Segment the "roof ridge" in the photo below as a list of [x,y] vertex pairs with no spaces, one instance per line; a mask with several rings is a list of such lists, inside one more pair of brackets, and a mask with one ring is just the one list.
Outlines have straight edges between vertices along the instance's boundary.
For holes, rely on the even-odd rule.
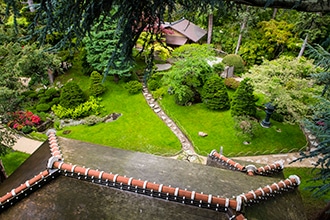
[[284,168],[284,165],[282,161],[277,161],[272,164],[267,165],[258,168],[254,165],[249,164],[251,165],[244,166],[228,158],[221,154],[216,152],[216,150],[212,150],[208,157],[210,159],[216,162],[221,165],[221,166],[231,170],[244,172],[248,174],[250,176],[257,175],[261,175],[265,176],[270,175],[274,173],[282,172]]

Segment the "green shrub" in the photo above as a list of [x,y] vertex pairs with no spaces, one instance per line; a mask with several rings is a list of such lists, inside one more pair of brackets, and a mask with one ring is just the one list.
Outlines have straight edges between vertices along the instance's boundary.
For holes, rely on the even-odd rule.
[[86,121],[83,123],[89,126],[90,126],[94,125],[102,121],[104,119],[95,115],[91,115],[87,117],[83,120]]
[[149,79],[147,85],[148,85],[148,89],[151,91],[156,91],[160,86],[160,85],[159,81],[158,81],[154,79]]
[[283,115],[276,112],[273,112],[272,116],[271,114],[271,119],[272,119],[279,122],[284,122],[284,116]]
[[70,118],[74,119],[86,117],[90,115],[98,115],[102,109],[102,105],[100,103],[100,98],[96,99],[95,97],[91,96],[88,101],[79,105],[74,108],[66,108],[59,104],[55,105],[51,108],[55,115],[61,119],[64,118]]
[[202,97],[203,103],[208,107],[206,108],[217,110],[227,110],[230,108],[229,97],[225,86],[222,79],[217,75],[214,75],[207,80],[203,87]]
[[224,71],[225,67],[224,63],[220,62],[221,63],[217,63],[213,65],[213,70],[216,72],[214,73],[220,74]]
[[34,129],[30,126],[24,126],[21,131],[25,134],[28,134],[32,132],[33,130]]
[[40,98],[38,103],[41,104],[49,103],[48,102],[49,98],[47,97],[42,97]]
[[61,91],[60,99],[60,103],[59,104],[65,108],[73,108],[85,102],[86,100],[84,93],[78,85],[78,84],[72,81],[70,81],[64,85]]
[[60,100],[60,98],[53,98],[51,102],[48,104],[51,106],[58,104],[59,104]]
[[236,80],[233,78],[226,78],[224,81],[225,84],[227,88],[235,90],[237,89],[240,83],[240,82]]
[[253,86],[249,83],[249,79],[245,78],[240,84],[238,88],[234,93],[231,105],[231,112],[232,116],[251,116],[255,117],[256,113],[255,98],[253,94]]
[[188,86],[184,85],[182,86],[176,90],[174,95],[176,104],[181,105],[186,105],[190,102],[193,102],[194,100],[194,93]]
[[36,106],[36,110],[39,112],[48,112],[50,110],[51,106],[50,105],[46,103],[41,103],[43,104],[39,104]]
[[89,89],[90,95],[95,96],[95,97],[99,96],[105,92],[105,88],[103,84],[101,83],[102,81],[102,75],[96,71],[94,71],[91,73],[90,80],[90,85]]
[[126,84],[125,88],[128,90],[129,94],[136,94],[140,92],[141,92],[142,88],[142,84],[138,81],[136,80],[132,80],[134,81],[131,81],[127,83]]
[[58,90],[54,88],[48,88],[50,89],[46,90],[44,94],[46,94],[44,95],[51,98],[55,97],[59,97],[60,95]]
[[256,121],[248,117],[244,116],[237,116],[239,117],[234,117],[235,123],[235,128],[237,132],[236,135],[243,140],[246,141],[250,142],[255,136],[255,135],[257,128],[259,125]]
[[167,91],[166,87],[162,87],[156,90],[157,91],[152,92],[153,98],[157,100],[162,98],[166,93]]
[[244,73],[244,62],[242,58],[238,55],[233,54],[229,54],[225,56],[222,61],[225,65],[230,66],[234,66],[234,70],[235,74],[240,75],[243,73]]

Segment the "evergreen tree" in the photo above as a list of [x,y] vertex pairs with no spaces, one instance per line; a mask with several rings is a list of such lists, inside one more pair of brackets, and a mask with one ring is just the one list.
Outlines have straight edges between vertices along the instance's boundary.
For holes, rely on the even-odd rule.
[[229,97],[225,86],[223,81],[219,76],[215,74],[215,75],[211,76],[206,82],[203,87],[202,99],[203,103],[208,107],[206,108],[217,110],[228,110],[230,107]]
[[236,91],[235,92],[231,105],[231,112],[232,116],[250,116],[254,117],[256,115],[256,111],[255,100],[253,93],[253,86],[249,83],[250,79],[249,78],[245,78],[240,84]]
[[124,57],[122,57],[117,54],[110,62],[109,58],[113,56],[116,49],[117,44],[119,40],[119,34],[117,30],[117,20],[113,20],[107,16],[103,21],[102,26],[100,22],[92,28],[92,31],[89,36],[84,39],[86,53],[86,57],[87,61],[93,68],[99,72],[104,74],[104,76],[109,75],[113,75],[116,82],[118,82],[119,78],[123,76],[128,76],[131,74],[129,72],[131,67],[128,62],[124,62]]

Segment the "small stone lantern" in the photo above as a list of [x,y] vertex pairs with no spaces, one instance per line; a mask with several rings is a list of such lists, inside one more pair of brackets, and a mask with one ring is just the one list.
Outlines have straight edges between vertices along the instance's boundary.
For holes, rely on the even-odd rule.
[[267,128],[271,127],[270,126],[270,118],[272,113],[274,112],[275,108],[271,103],[269,103],[265,104],[265,106],[266,118],[260,123],[262,127]]

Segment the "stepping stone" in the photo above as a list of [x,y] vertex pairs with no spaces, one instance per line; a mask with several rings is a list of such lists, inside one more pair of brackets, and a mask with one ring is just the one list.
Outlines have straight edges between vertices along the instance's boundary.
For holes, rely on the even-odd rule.
[[167,117],[165,116],[161,116],[162,120],[164,120],[165,121]]
[[162,110],[159,108],[157,108],[153,110],[157,113],[158,113]]
[[148,105],[151,107],[152,108],[156,107],[155,106],[155,104],[152,103]]

